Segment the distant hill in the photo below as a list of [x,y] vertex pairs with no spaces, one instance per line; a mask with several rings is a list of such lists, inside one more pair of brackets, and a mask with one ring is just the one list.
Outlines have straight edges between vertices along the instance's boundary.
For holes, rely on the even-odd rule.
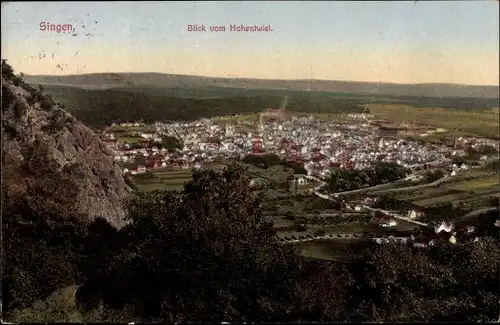
[[284,89],[302,91],[315,91],[353,94],[399,96],[436,97],[499,98],[499,86],[486,86],[451,84],[399,84],[364,82],[357,82],[326,80],[281,80],[234,78],[220,78],[197,76],[156,73],[94,73],[90,74],[58,76],[39,75],[35,76],[24,76],[25,81],[30,84],[77,87],[84,89],[139,88],[153,87],[162,89],[177,88],[190,88],[190,89],[215,87],[257,89]]

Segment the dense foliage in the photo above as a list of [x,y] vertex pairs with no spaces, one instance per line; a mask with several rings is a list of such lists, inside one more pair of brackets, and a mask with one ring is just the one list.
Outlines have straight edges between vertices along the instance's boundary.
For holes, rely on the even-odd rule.
[[498,240],[483,240],[480,244],[442,245],[422,250],[411,250],[402,246],[380,246],[374,251],[364,252],[348,266],[356,285],[351,292],[353,299],[349,303],[355,308],[351,321],[394,322],[406,322],[419,321],[426,322],[461,321],[484,322],[498,317],[498,285],[489,287],[498,281],[499,261],[493,261],[500,256]]
[[427,182],[434,182],[444,177],[445,173],[444,171],[440,169],[435,169],[437,170],[430,170],[425,173],[425,175]]
[[286,159],[282,159],[281,161],[281,165],[286,166],[284,167],[290,168],[294,170],[294,174],[298,174],[307,175],[307,171],[304,167],[304,164],[296,161],[291,161]]
[[364,113],[364,105],[373,103],[390,104],[404,104],[416,107],[440,107],[453,109],[476,110],[483,110],[498,106],[498,99],[466,98],[442,98],[399,96],[378,96],[354,94],[350,95],[334,93],[311,91],[299,91],[271,89],[243,89],[219,87],[189,88],[135,87],[100,90],[91,90],[60,86],[46,85],[46,92],[50,93],[57,101],[66,106],[71,113],[86,124],[95,127],[108,125],[114,122],[123,122],[133,120],[142,120],[149,122],[164,120],[190,120],[224,115],[257,113],[271,107],[278,107],[285,96],[289,97],[286,109],[292,111],[311,113]]
[[464,160],[471,161],[478,160],[483,156],[494,156],[498,157],[498,150],[494,147],[490,145],[481,144],[475,148],[471,146],[467,146],[465,149],[466,156],[465,154]]
[[[238,93],[227,97],[220,93],[231,91],[224,88],[218,88],[216,94],[211,93],[205,97],[194,94],[188,97],[177,95],[166,89],[160,92],[151,93],[150,91],[137,89],[133,92],[120,89],[96,90],[87,90],[68,87],[46,86],[50,94],[58,101],[65,105],[72,114],[87,125],[97,127],[109,125],[114,122],[122,122],[142,120],[147,123],[169,120],[193,120],[225,115],[259,113],[270,107],[279,107],[285,95],[267,94],[265,90],[248,94]],[[341,98],[334,94],[296,92],[288,102],[286,109],[300,112],[315,113],[363,112],[364,108],[351,99]]]
[[255,166],[261,168],[266,169],[272,166],[281,165],[287,168],[292,168],[295,174],[308,174],[304,167],[303,163],[295,161],[291,161],[284,158],[282,159],[275,154],[269,153],[257,155],[251,154],[247,155],[241,160],[244,162]]
[[166,149],[170,152],[175,152],[177,149],[182,150],[184,146],[184,145],[181,140],[177,137],[171,136],[164,136],[162,139],[161,143],[155,143],[154,145],[158,147],[158,149],[162,149],[162,148]]
[[362,170],[353,170],[337,168],[333,168],[330,175],[326,180],[328,188],[331,192],[341,192],[360,189],[381,184],[384,184],[396,181],[406,177],[409,171],[401,166],[396,164],[384,163],[378,163],[372,169]]
[[[195,174],[182,192],[155,192],[138,195],[130,208],[131,224],[117,231],[101,218],[89,225],[52,215],[35,205],[17,205],[7,199],[9,210],[4,210],[3,235],[4,262],[8,267],[3,269],[4,305],[6,311],[28,306],[37,299],[44,299],[55,289],[72,284],[83,284],[77,294],[80,308],[87,320],[136,321],[319,321],[419,321],[491,320],[497,316],[498,279],[500,248],[497,240],[484,240],[479,243],[417,250],[404,246],[381,246],[366,250],[360,255],[353,254],[350,262],[341,267],[333,262],[301,260],[292,248],[278,244],[273,227],[262,218],[262,202],[248,187],[249,176],[240,167],[232,166],[222,172],[204,171]],[[49,185],[57,181],[44,180],[44,184]],[[67,211],[58,210],[57,214],[64,215]]]
[[247,155],[241,160],[245,163],[247,163],[253,165],[257,167],[266,169],[272,166],[279,165],[281,164],[281,159],[275,154],[270,153],[266,153],[264,154],[257,154],[259,155],[251,154]]
[[[33,104],[36,102],[40,103],[41,108],[47,110],[51,109],[55,103],[52,99],[51,95],[44,92],[43,86],[39,85],[35,88],[25,83],[21,77],[15,75],[13,70],[11,66],[7,63],[5,59],[2,59],[2,74],[4,78],[11,81],[14,85],[22,88],[27,91],[29,95],[27,99],[29,104]],[[10,93],[10,91],[2,84],[2,98],[4,95],[4,93]],[[2,106],[5,107],[5,105]]]

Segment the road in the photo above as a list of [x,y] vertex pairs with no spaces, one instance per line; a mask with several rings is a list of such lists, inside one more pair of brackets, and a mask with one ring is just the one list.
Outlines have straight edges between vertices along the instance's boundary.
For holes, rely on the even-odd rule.
[[323,198],[324,199],[331,200],[329,196],[325,194],[320,193],[319,191],[321,188],[322,187],[326,185],[326,182],[314,176],[306,175],[305,178],[315,181],[319,182],[320,184],[316,187],[310,190],[313,193],[319,197]]
[[404,187],[400,188],[394,188],[384,189],[382,188],[394,186],[403,180],[400,180],[386,184],[381,184],[366,188],[355,190],[341,192],[330,194],[337,198],[340,195],[344,195],[360,193],[367,192],[377,193],[402,191],[416,189],[420,189],[435,186],[446,180],[450,175],[445,175],[441,178],[431,183],[424,184]]
[[372,237],[368,238],[364,237],[360,234],[350,234],[346,233],[344,234],[329,234],[320,236],[316,235],[308,238],[296,239],[283,239],[281,243],[284,244],[294,244],[304,242],[319,240],[344,240],[349,239],[347,240],[369,241],[373,241],[379,244],[381,243],[388,242],[392,240],[398,243],[406,243],[409,237],[400,237],[388,236],[387,238],[383,237]]
[[387,215],[389,215],[397,219],[404,220],[421,226],[428,227],[428,224],[424,223],[411,219],[407,217],[403,217],[402,215],[396,213],[381,209],[377,209],[370,207],[366,205],[362,205],[362,208],[366,209],[364,210],[375,211],[379,211]]
[[[365,239],[358,237],[354,234],[341,234],[342,238],[335,234],[328,234],[330,235],[319,236],[315,236],[311,238],[288,240],[282,243],[295,243],[315,240],[324,239],[355,239],[360,240]],[[416,224],[420,226],[429,227],[427,223],[420,222],[390,211],[370,207],[366,205],[362,205],[362,209],[370,211],[379,211],[385,214],[401,220]],[[391,192],[425,188],[438,185],[448,179],[452,178],[454,176],[444,175],[442,178],[430,183],[401,188],[379,191],[376,192]],[[305,176],[309,179],[311,179],[320,183],[320,185],[310,191],[319,197],[329,200],[333,200],[331,196],[318,192],[326,183],[322,180],[313,176]],[[489,207],[487,208],[483,208],[469,213],[462,218],[466,218],[486,212],[492,211],[499,208],[497,207]],[[372,187],[359,190],[338,193],[332,194],[334,195],[354,193],[362,191],[372,191],[376,188],[382,187],[378,185]],[[388,240],[384,238],[372,238],[378,243],[386,242]],[[395,241],[406,242],[407,238],[399,238]],[[399,181],[388,184],[383,184],[383,186],[393,185]],[[478,168],[490,161],[485,161],[479,166],[476,167]],[[422,171],[411,174],[416,175],[422,172]]]
[[[438,185],[446,180],[450,179],[454,176],[452,176],[445,174],[442,178],[430,183],[405,187],[401,188],[397,188],[384,190],[380,190],[380,188],[392,186],[403,180],[400,180],[386,184],[381,184],[366,188],[349,191],[335,193],[328,195],[319,193],[319,189],[327,183],[317,178],[312,176],[307,176],[321,183],[321,185],[313,189],[313,193],[320,197],[324,199],[332,200],[330,196],[337,197],[340,195],[345,195],[366,192],[380,193],[391,192],[395,192],[408,190],[421,189]],[[481,163],[482,165],[470,167],[473,168],[479,168],[484,165],[490,162],[490,159]],[[418,171],[407,176],[407,178],[412,176],[421,174],[426,171]],[[444,162],[446,160],[440,160],[432,163],[440,162]]]
[[[322,180],[313,176],[306,176],[306,178],[314,180],[321,184],[312,190],[312,192],[319,197],[325,199],[332,200],[330,196],[337,197],[340,195],[344,195],[360,193],[367,192],[383,192],[402,191],[410,189],[416,189],[434,186],[437,185],[446,179],[449,175],[445,175],[444,177],[432,183],[413,186],[393,189],[381,190],[386,187],[390,187],[396,185],[405,180],[398,180],[390,183],[377,185],[366,188],[348,191],[334,193],[329,195],[323,194],[319,192],[320,188],[327,184]],[[421,174],[426,171],[417,171],[405,177],[407,178]],[[432,164],[443,162],[447,160],[439,160],[431,163]],[[380,191],[376,191],[378,188]]]
[[[378,237],[368,238],[362,237],[362,234],[343,233],[339,234],[335,233],[330,233],[322,236],[316,235],[308,238],[298,239],[287,239],[283,238],[282,244],[291,244],[310,241],[325,239],[332,240],[370,240],[374,241],[379,244],[388,242],[392,239],[396,242],[402,243],[406,243],[409,238],[407,237],[397,237],[389,236],[386,238]],[[428,224],[416,221],[392,212],[380,209],[376,209],[366,206],[362,207],[371,211],[380,211],[384,213],[392,216],[398,219],[404,220],[422,226],[428,227]],[[466,218],[486,212],[497,210],[500,208],[496,207],[490,207],[476,210],[467,214],[462,218]]]
[[497,210],[500,208],[498,207],[490,207],[486,208],[483,208],[473,211],[469,213],[462,217],[465,218],[472,217],[478,215],[482,213],[484,213]]
[[[448,179],[454,177],[445,174],[443,177],[433,182],[426,184],[419,185],[393,189],[388,190],[378,191],[375,193],[388,192],[393,192],[419,189],[436,186]],[[428,227],[428,224],[411,219],[403,216],[399,214],[388,211],[381,209],[375,209],[365,205],[361,205],[365,210],[374,211],[379,211],[385,214],[392,216],[397,219],[403,220],[422,226]],[[485,212],[495,209],[496,208],[485,208],[471,212],[462,218],[464,218]],[[375,186],[370,188],[366,188],[361,190],[350,191],[338,193],[332,195],[346,194],[350,194],[355,193],[361,191],[370,191],[379,186]],[[332,200],[330,196],[319,193],[318,191],[321,186],[314,189],[314,193],[318,196],[325,199]],[[476,168],[478,168],[489,162],[487,161]],[[391,183],[392,184],[398,183],[398,181]],[[415,175],[420,172],[417,172],[412,174]]]
[[306,214],[297,214],[297,217],[334,217],[341,216],[346,217],[353,216],[357,216],[357,217],[365,215],[362,211],[356,211],[354,212],[347,212],[327,213],[322,213],[316,214],[312,213]]
[[[308,190],[316,195],[321,198],[333,201],[332,197],[338,197],[339,195],[343,195],[359,193],[366,192],[372,192],[375,190],[393,186],[405,180],[397,180],[397,181],[385,184],[381,184],[366,188],[349,191],[334,193],[329,195],[320,193],[319,191],[322,187],[326,185],[326,182],[317,177],[310,175],[304,175],[305,178],[321,183],[316,187]],[[412,189],[416,189],[434,186],[437,185],[446,179],[449,175],[446,175],[442,178],[432,183],[413,186],[408,187],[376,191],[376,193],[384,192],[401,191]],[[264,179],[272,182],[272,179],[263,176],[252,172],[250,172],[250,175]],[[426,171],[417,171],[407,176],[407,178],[417,175],[421,174]],[[449,160],[439,160],[429,163],[432,164],[444,162]]]
[[[332,201],[335,200],[330,196],[337,196],[341,194],[351,194],[359,192],[373,192],[374,189],[393,185],[402,181],[400,180],[387,184],[383,184],[357,190],[336,193],[329,195],[320,193],[319,190],[327,183],[322,180],[314,176],[306,175],[305,178],[319,182],[321,184],[310,190],[313,193],[318,197]],[[438,185],[448,179],[453,177],[446,174],[443,177],[431,183],[393,189],[377,191],[374,193],[403,191],[408,190],[421,189]],[[422,226],[428,227],[428,224],[414,220],[396,213],[395,213],[381,209],[375,209],[365,205],[361,205],[365,210],[374,211],[379,211],[398,219],[402,220]],[[471,212],[462,218],[466,218],[475,214],[479,214],[483,212],[487,212],[495,208],[486,208]],[[419,171],[407,176],[418,175],[424,171]],[[484,161],[478,168],[490,161]],[[447,160],[440,160],[435,162],[443,162]]]
[[428,187],[430,187],[438,185],[447,179],[453,176],[446,175],[446,173],[443,177],[435,181],[430,183],[412,186],[410,186],[402,188],[397,188],[385,190],[378,191],[374,191],[374,193],[391,192],[420,189]]

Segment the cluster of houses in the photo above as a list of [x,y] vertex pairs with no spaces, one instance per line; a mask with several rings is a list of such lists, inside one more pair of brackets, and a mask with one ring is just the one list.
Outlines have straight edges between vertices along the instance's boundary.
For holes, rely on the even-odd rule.
[[[113,132],[105,132],[103,140],[106,145],[115,151],[117,161],[131,165],[139,157],[146,157],[146,161],[139,159],[134,167],[127,167],[127,173],[137,173],[156,168],[192,168],[217,159],[239,159],[250,153],[254,152],[257,146],[262,150],[303,164],[308,174],[320,177],[326,177],[332,167],[355,169],[364,169],[370,167],[375,162],[391,162],[410,168],[426,166],[431,162],[444,161],[450,155],[465,155],[464,150],[458,146],[454,148],[432,144],[424,145],[418,142],[406,140],[395,137],[385,137],[378,132],[378,127],[365,120],[350,123],[344,122],[320,122],[310,118],[295,118],[288,121],[260,124],[260,131],[252,121],[221,125],[207,119],[192,122],[158,123],[147,126],[137,122],[121,124],[122,130]],[[166,135],[178,137],[183,144],[183,148],[173,153],[155,146]],[[465,139],[473,145],[485,142],[480,139]],[[136,137],[133,143],[126,140]],[[460,169],[467,168],[461,165]]]
[[455,142],[454,147],[463,149],[467,146],[469,145],[474,149],[479,147],[480,146],[489,146],[494,148],[499,149],[499,142],[500,141],[491,139],[484,138],[468,137],[470,138],[464,137],[459,137],[455,139]]
[[422,247],[431,246],[435,245],[440,242],[447,242],[452,244],[456,244],[458,240],[463,241],[479,241],[479,237],[476,233],[474,226],[467,226],[461,229],[456,229],[453,223],[443,221],[441,224],[434,228],[434,231],[428,231],[418,236],[411,236],[410,238],[413,243],[414,247]]
[[[192,122],[163,124],[159,123],[147,126],[137,122],[119,125],[123,128],[132,128],[127,132],[105,132],[103,138],[104,143],[115,152],[115,160],[124,165],[123,172],[128,176],[158,169],[196,169],[215,161],[237,160],[255,151],[257,138],[259,149],[302,164],[308,175],[295,175],[296,184],[306,184],[311,178],[322,178],[328,176],[331,167],[358,169],[370,168],[374,162],[392,162],[408,168],[430,168],[444,164],[450,169],[452,175],[470,167],[464,164],[460,165],[450,164],[447,156],[465,156],[464,145],[475,147],[484,144],[494,147],[498,150],[498,143],[486,139],[468,138],[458,138],[453,148],[432,144],[424,144],[395,137],[386,137],[378,133],[378,129],[363,117],[354,123],[318,122],[311,118],[297,118],[279,123],[259,124],[260,128],[249,122],[220,125],[206,119]],[[456,230],[452,224],[442,223],[432,232],[407,238],[414,246],[421,247],[431,245],[440,240],[455,243],[459,240],[478,240],[473,227]],[[172,152],[157,145],[166,135],[177,137],[183,144],[183,148]],[[382,227],[394,227],[398,224],[395,218],[386,214],[381,214],[376,222]],[[361,212],[363,204],[368,205],[375,203],[376,198],[367,198],[363,202],[353,203],[345,208]],[[407,219],[417,219],[422,216],[421,212],[410,210],[407,215]],[[133,144],[125,140],[133,137],[137,138]]]
[[130,161],[134,162],[141,161],[140,165],[132,165],[135,167],[123,168],[123,173],[126,175],[133,175],[143,173],[147,171],[152,171],[164,169],[181,170],[200,169],[204,163],[214,161],[215,157],[198,156],[192,153],[169,152],[165,149],[158,149],[154,147],[150,149],[131,149],[122,151],[120,155],[115,156],[116,161],[124,163]]
[[[389,236],[386,238],[375,238],[376,243],[381,244],[393,242],[400,242],[410,244],[414,247],[420,247],[422,248],[435,245],[439,243],[445,243],[456,244],[459,242],[478,242],[480,239],[480,234],[477,233],[474,226],[466,226],[459,229],[455,229],[454,224],[450,222],[443,222],[434,228],[423,232],[417,236],[413,235],[409,237],[395,237]],[[496,228],[500,226],[500,222],[495,223]]]
[[[432,144],[424,145],[420,143],[392,137],[385,137],[377,133],[377,126],[371,124],[365,119],[355,123],[318,122],[311,118],[294,118],[290,121],[283,121],[276,123],[259,124],[261,131],[255,131],[255,125],[248,122],[221,125],[207,119],[191,122],[179,123],[157,123],[147,126],[137,122],[120,125],[123,130],[114,132],[105,132],[103,140],[106,145],[115,151],[115,160],[124,165],[123,172],[128,176],[158,169],[188,169],[199,168],[208,163],[219,160],[225,161],[233,159],[237,160],[258,149],[303,164],[308,176],[323,178],[328,176],[332,167],[359,169],[369,168],[375,162],[392,162],[411,169],[430,168],[447,164],[452,176],[467,168],[467,165],[449,165],[447,156],[465,156],[464,145],[477,146],[483,144],[496,145],[485,139],[474,139],[458,138],[454,148]],[[166,135],[178,137],[183,144],[183,148],[172,152],[157,146]],[[307,178],[302,178],[297,182],[305,183]],[[135,137],[134,144],[126,141]],[[388,222],[386,226],[391,227],[395,222]],[[418,176],[413,175],[413,180],[418,181]]]

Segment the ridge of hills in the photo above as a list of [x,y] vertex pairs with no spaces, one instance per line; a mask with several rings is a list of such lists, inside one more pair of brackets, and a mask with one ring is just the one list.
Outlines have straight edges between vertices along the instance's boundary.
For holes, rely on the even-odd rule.
[[316,91],[354,94],[400,96],[435,97],[499,98],[499,86],[428,83],[418,84],[405,84],[324,80],[311,79],[293,80],[270,79],[234,78],[222,78],[188,75],[157,73],[95,73],[75,75],[23,75],[26,84],[34,84],[76,87],[86,89],[100,89],[145,87],[166,88],[206,88],[211,87],[257,89],[284,89],[300,91]]

